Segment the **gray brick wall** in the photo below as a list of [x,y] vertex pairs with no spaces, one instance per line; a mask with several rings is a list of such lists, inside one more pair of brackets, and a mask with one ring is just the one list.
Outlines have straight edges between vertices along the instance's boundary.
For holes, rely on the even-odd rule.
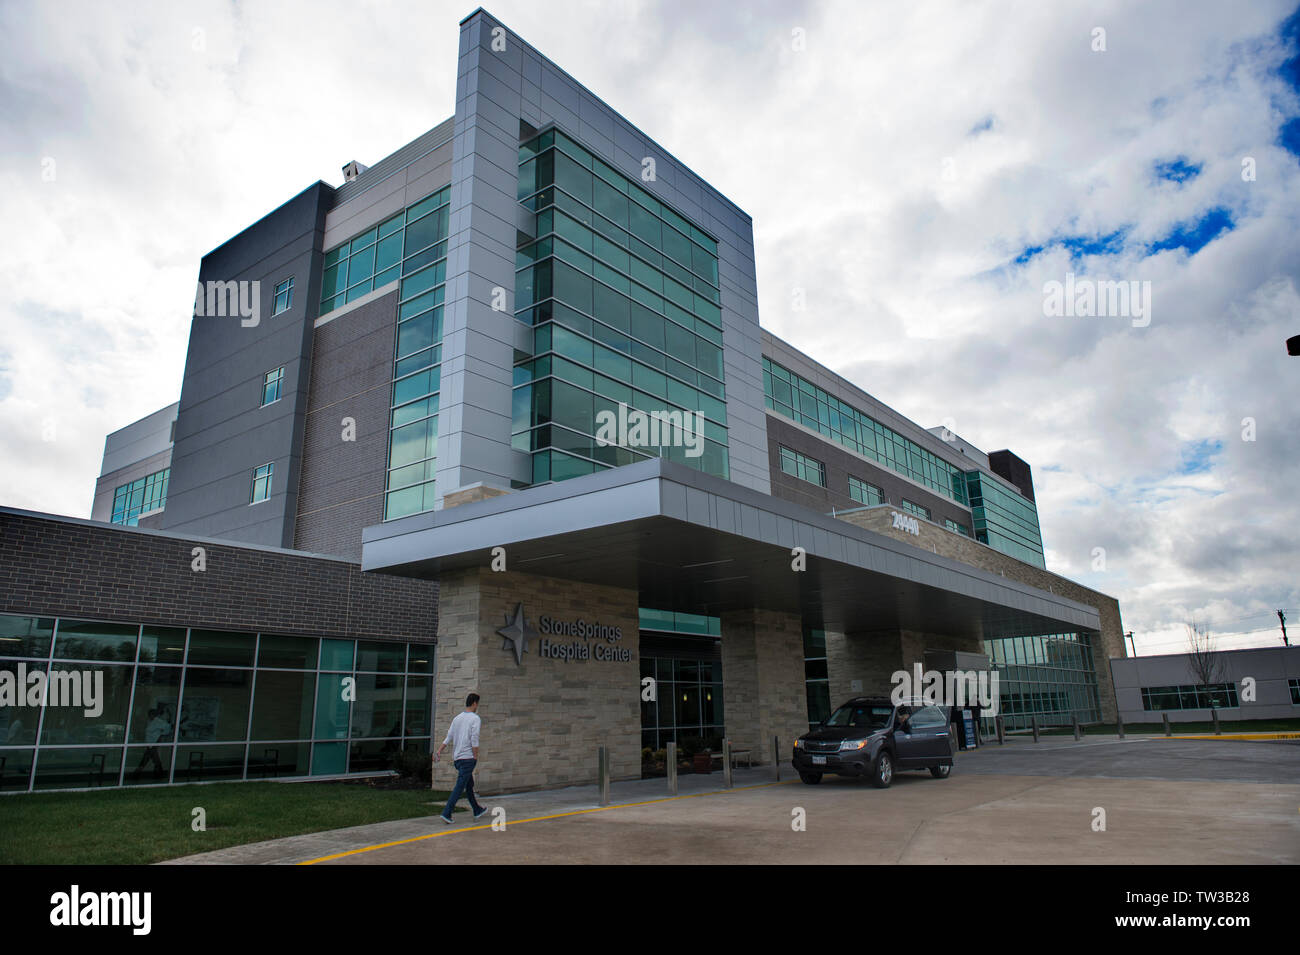
[[[437,588],[431,581],[362,573],[357,563],[278,550],[249,547],[0,508],[0,612],[100,620],[350,638],[433,641],[437,626]],[[192,571],[193,547],[206,548],[206,571]]]

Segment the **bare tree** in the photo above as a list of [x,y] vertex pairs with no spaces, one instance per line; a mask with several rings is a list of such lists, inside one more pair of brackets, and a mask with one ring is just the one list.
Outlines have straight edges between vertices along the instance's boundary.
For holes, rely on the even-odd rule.
[[1215,642],[1206,625],[1197,623],[1194,618],[1190,622],[1185,624],[1188,634],[1188,665],[1197,686],[1201,689],[1208,691],[1211,686],[1224,683],[1225,664],[1222,655],[1215,647]]

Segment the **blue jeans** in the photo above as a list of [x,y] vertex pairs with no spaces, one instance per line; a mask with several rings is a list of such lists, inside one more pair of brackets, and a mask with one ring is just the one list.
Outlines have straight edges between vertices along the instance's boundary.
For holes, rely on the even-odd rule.
[[472,775],[477,763],[477,759],[463,759],[454,761],[454,765],[458,772],[458,777],[447,803],[441,814],[445,818],[450,819],[456,804],[462,795],[465,795],[475,815],[479,814],[483,811],[475,798]]

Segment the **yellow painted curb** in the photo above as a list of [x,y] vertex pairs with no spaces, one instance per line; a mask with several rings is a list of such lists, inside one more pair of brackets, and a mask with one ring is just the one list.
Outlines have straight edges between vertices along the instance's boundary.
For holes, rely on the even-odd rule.
[[[607,811],[616,809],[643,806],[670,801],[714,795],[723,795],[748,790],[783,785],[796,781],[792,779],[779,782],[764,783],[719,790],[650,799],[638,802],[613,804],[608,806],[589,808],[505,822],[505,826],[511,826]],[[394,846],[462,833],[491,828],[490,822],[479,825],[440,831],[386,843],[368,846],[297,863],[297,865],[309,865]]]

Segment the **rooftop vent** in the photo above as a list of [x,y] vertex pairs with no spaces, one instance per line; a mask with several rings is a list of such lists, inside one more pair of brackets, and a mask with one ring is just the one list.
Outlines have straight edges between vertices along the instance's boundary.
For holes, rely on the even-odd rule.
[[350,182],[356,179],[370,167],[353,160],[342,167],[343,174],[346,182]]

